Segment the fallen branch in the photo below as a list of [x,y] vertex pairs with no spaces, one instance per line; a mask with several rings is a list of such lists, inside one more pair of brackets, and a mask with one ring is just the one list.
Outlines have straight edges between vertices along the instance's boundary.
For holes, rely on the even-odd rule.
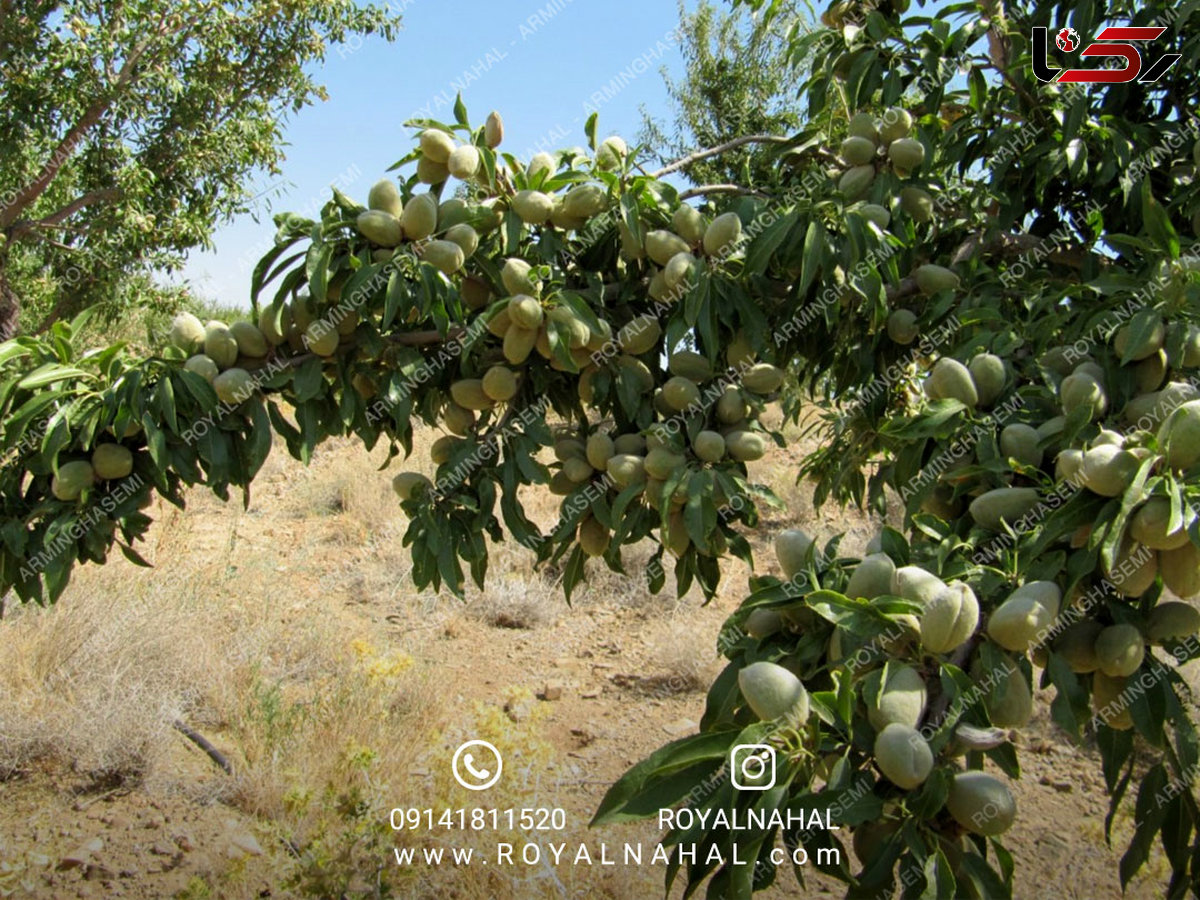
[[233,768],[227,758],[204,737],[181,720],[177,719],[173,722],[173,727],[206,753],[209,758],[228,775],[233,775]]

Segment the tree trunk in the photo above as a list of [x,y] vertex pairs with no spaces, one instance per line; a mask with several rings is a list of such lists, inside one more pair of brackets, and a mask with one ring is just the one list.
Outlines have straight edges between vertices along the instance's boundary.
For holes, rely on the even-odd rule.
[[17,295],[10,287],[5,276],[2,262],[0,262],[0,341],[5,341],[17,335],[19,327],[20,304]]

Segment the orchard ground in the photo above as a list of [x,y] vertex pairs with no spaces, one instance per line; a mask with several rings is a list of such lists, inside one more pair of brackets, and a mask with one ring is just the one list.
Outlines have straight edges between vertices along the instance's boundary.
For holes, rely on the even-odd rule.
[[[357,442],[330,441],[307,469],[276,448],[253,487],[249,509],[193,489],[186,513],[160,502],[144,554],[156,567],[145,571],[123,560],[82,568],[55,609],[8,608],[0,664],[8,685],[0,704],[0,897],[214,898],[327,896],[352,871],[347,896],[371,896],[370,862],[390,869],[391,846],[488,848],[523,835],[388,831],[390,807],[563,807],[568,832],[534,835],[543,842],[642,841],[649,855],[658,834],[650,823],[587,832],[586,823],[609,785],[632,764],[667,740],[694,732],[708,686],[722,664],[713,647],[720,624],[744,596],[747,570],[735,560],[716,601],[703,607],[697,590],[677,601],[672,588],[651,596],[642,580],[650,545],[626,550],[627,578],[589,562],[590,583],[567,608],[553,570],[532,571],[530,553],[509,543],[495,547],[486,593],[472,589],[466,601],[413,592],[402,535],[407,524],[389,485],[397,463],[380,473],[386,450],[367,453]],[[1107,805],[1097,753],[1072,746],[1052,725],[1043,700],[1031,725],[1016,736],[1027,775],[1013,787],[1021,812],[1006,842],[1018,864],[1014,897],[1099,898],[1120,897],[1116,853],[1102,839]],[[414,866],[393,889],[399,897],[660,897],[662,867],[454,867]],[[799,527],[824,537],[845,530],[844,551],[859,552],[876,526],[865,515],[812,510],[809,489],[792,481],[806,444],[800,440],[749,468],[787,501],[787,510],[768,512],[752,540],[760,568],[775,571],[770,539],[783,527]],[[505,778],[491,792],[468,794],[449,779],[452,748],[472,736],[493,740],[506,756]],[[180,717],[228,755],[236,774],[228,777],[171,726]],[[1158,897],[1170,869],[1158,847],[1126,897]],[[527,513],[545,528],[557,519],[557,500],[542,490],[526,497]],[[843,888],[811,871],[807,897],[841,897]],[[411,460],[428,475],[431,432],[423,432]],[[798,896],[792,875],[781,869],[778,886],[764,897]],[[1115,846],[1124,847],[1133,823],[1121,816],[1114,827]]]

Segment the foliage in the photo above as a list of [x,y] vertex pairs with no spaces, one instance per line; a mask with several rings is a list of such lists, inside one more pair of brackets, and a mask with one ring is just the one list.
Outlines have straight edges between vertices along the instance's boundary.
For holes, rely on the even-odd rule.
[[[690,12],[680,7],[680,25],[685,72],[678,82],[663,72],[668,93],[674,105],[673,121],[661,122],[644,112],[641,139],[663,164],[684,156],[696,148],[712,147],[746,134],[789,135],[800,126],[795,89],[788,60],[790,48],[783,26],[752,18],[739,9],[727,12],[703,1]],[[693,184],[733,184],[756,187],[778,185],[777,155],[759,146],[749,146],[683,167],[682,172]]]
[[281,134],[288,115],[325,94],[310,71],[331,45],[374,32],[392,38],[399,21],[382,8],[361,7],[354,2],[220,3],[205,0],[167,0],[131,8],[120,2],[31,3],[0,16],[0,236],[0,271],[20,297],[28,282],[6,274],[6,244],[27,243],[56,292],[53,316],[70,315],[94,303],[111,301],[125,274],[141,265],[175,266],[186,249],[207,244],[214,224],[248,207],[247,176],[257,169],[277,174],[282,157]]
[[[460,102],[454,123],[420,121],[420,147],[397,162],[405,178],[375,185],[366,206],[337,192],[316,221],[280,215],[278,241],[252,277],[258,338],[232,348],[223,326],[179,319],[163,355],[143,360],[118,348],[84,354],[70,325],[0,345],[0,411],[4,412],[0,581],[26,600],[56,599],[76,559],[103,559],[118,532],[125,553],[150,523],[138,506],[152,489],[181,505],[183,485],[248,486],[278,430],[292,454],[307,461],[320,440],[342,433],[408,452],[415,420],[449,430],[435,446],[436,482],[410,472],[397,476],[418,587],[485,582],[488,537],[516,539],[561,568],[568,598],[595,556],[619,570],[623,544],[656,540],[647,580],[658,591],[671,552],[679,591],[715,592],[724,556],[750,556],[742,531],[771,500],[746,469],[774,439],[759,415],[777,397],[792,417],[812,398],[825,405],[820,446],[803,462],[821,501],[905,504],[905,521],[877,536],[868,561],[790,533],[776,544],[785,581],[758,573],[718,643],[730,663],[712,687],[699,733],[660,748],[613,786],[595,821],[642,819],[675,804],[763,813],[824,810],[860,843],[855,871],[836,834],[818,827],[673,830],[665,841],[698,845],[697,859],[668,871],[714,896],[745,897],[778,877],[777,841],[848,884],[849,896],[1011,897],[1014,861],[999,838],[1013,812],[1005,784],[962,771],[989,767],[1015,779],[1021,768],[1008,731],[1027,720],[1032,690],[1053,691],[1053,717],[1070,734],[1096,737],[1113,811],[1131,800],[1137,823],[1120,871],[1127,884],[1160,840],[1172,871],[1168,897],[1199,890],[1200,810],[1191,791],[1200,750],[1185,684],[1174,666],[1200,654],[1194,611],[1168,627],[1167,593],[1200,595],[1200,406],[1195,123],[1187,111],[1200,43],[1164,5],[1108,10],[1137,24],[1161,20],[1184,59],[1160,84],[1073,88],[1038,83],[1029,71],[1030,26],[1069,23],[1086,37],[1103,24],[1092,5],[941,8],[935,18],[838,2],[816,31],[790,26],[808,120],[783,156],[776,190],[682,210],[675,188],[641,171],[620,142],[588,134],[591,151],[523,161],[498,151],[499,120],[473,129]],[[68,491],[53,476],[85,458],[107,430],[134,452],[131,474],[89,485],[76,465]],[[876,736],[888,684],[921,682],[920,713],[889,723],[911,730],[912,760]],[[740,672],[753,663],[780,665],[789,711],[765,723],[750,710]],[[730,749],[760,742],[778,751],[778,782],[765,792],[734,787]],[[561,522],[543,535],[522,514],[521,493],[542,484],[563,497]],[[1133,797],[1135,735],[1152,759]],[[450,172],[471,191],[439,203]]]

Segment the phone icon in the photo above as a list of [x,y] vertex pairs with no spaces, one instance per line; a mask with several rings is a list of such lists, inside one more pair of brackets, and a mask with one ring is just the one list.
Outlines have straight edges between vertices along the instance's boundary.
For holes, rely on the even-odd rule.
[[[469,790],[479,791],[488,789],[497,782],[502,772],[503,763],[501,755],[495,746],[484,740],[471,740],[461,745],[456,751],[452,760],[452,773],[458,783]],[[490,761],[486,758],[489,753],[493,757]],[[476,764],[477,754],[482,761]]]

